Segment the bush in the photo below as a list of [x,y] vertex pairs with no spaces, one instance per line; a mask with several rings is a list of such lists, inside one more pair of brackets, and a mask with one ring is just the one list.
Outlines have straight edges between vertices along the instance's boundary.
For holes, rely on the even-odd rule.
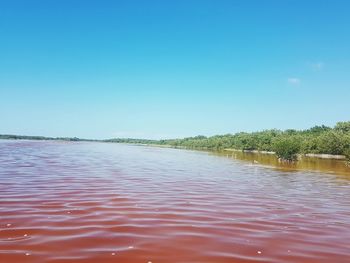
[[345,149],[343,154],[345,155],[346,159],[346,163],[349,167],[350,165],[350,145],[349,147]]
[[274,142],[273,146],[274,150],[275,151],[278,158],[284,161],[295,161],[300,150],[300,143],[297,138],[291,137],[283,137],[285,138],[280,138],[275,141]]
[[346,135],[340,132],[334,131],[329,131],[324,133],[318,137],[317,147],[317,151],[318,153],[331,154],[338,155],[343,153],[346,147],[347,141]]
[[346,121],[348,122],[338,122],[334,128],[337,132],[338,131],[346,133],[349,133],[350,131],[350,121]]

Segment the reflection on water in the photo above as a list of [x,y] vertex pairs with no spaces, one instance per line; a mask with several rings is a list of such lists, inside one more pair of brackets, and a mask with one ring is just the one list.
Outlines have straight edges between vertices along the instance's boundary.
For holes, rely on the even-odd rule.
[[[102,143],[64,142],[0,141],[0,262],[214,262],[347,262],[350,255],[349,243],[350,237],[350,181],[347,177],[321,172],[326,165],[316,160],[306,164],[299,164],[292,169],[273,169],[251,163],[255,160],[262,164],[273,164],[270,156],[245,155],[250,161],[242,161],[237,157],[224,158],[209,153],[183,150]],[[316,167],[320,172],[297,169]],[[334,172],[343,168],[332,162]]]
[[221,152],[215,152],[212,154],[223,156],[234,159],[246,161],[256,165],[262,165],[269,166],[276,169],[289,171],[296,170],[312,170],[329,173],[333,173],[339,175],[349,175],[350,180],[350,167],[346,165],[344,160],[328,159],[324,159],[307,157],[303,157],[295,163],[279,162],[276,156],[271,154],[262,154],[251,152],[233,151],[223,151]]

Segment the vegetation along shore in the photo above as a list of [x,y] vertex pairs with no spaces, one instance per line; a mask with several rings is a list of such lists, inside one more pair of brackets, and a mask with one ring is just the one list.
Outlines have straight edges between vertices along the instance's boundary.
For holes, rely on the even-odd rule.
[[[214,151],[229,149],[233,150],[254,151],[276,154],[281,161],[285,161],[292,162],[297,160],[298,156],[303,155],[314,157],[344,159],[350,164],[350,121],[345,122],[338,122],[333,128],[323,125],[304,130],[299,130],[289,129],[283,131],[274,129],[248,133],[246,132],[241,132],[233,134],[218,135],[209,137],[203,136],[198,136],[179,139],[156,140],[123,138],[118,138],[103,140],[99,140],[104,142],[125,143],[142,144],[164,146],[193,149],[210,150],[216,150]],[[36,136],[0,135],[0,139],[23,139],[46,140],[88,141],[93,140],[74,138],[56,138]]]
[[333,128],[323,125],[304,130],[298,130],[290,129],[283,131],[275,129],[249,133],[245,132],[241,132],[233,134],[218,135],[209,137],[203,136],[198,136],[181,139],[157,140],[129,139],[115,139],[105,140],[110,142],[129,143],[151,144],[158,145],[168,145],[174,147],[189,148],[189,149],[220,150],[230,149],[246,151],[256,151],[266,153],[275,153],[281,161],[296,161],[299,155],[314,155],[314,157],[326,157],[325,155],[339,159],[346,158],[349,163],[350,159],[350,121],[346,122],[338,122]]

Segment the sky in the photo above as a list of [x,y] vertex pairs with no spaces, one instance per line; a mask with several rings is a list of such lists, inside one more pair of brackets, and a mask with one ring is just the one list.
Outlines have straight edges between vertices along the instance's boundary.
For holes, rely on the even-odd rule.
[[107,138],[121,137],[146,138],[177,138],[189,136],[233,133],[243,131],[247,132],[273,128],[284,129],[290,128],[303,129],[322,124],[333,126],[337,121],[350,121],[350,1],[328,0],[230,0],[126,1],[85,1],[72,0],[32,1],[2,0],[0,7],[0,134],[38,135],[58,137]]

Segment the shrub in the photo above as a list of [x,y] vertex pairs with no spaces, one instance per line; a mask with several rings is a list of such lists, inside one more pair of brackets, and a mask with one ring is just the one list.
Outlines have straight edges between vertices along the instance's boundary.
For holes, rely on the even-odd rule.
[[318,153],[318,142],[317,138],[315,138],[311,136],[307,136],[302,140],[301,145],[301,152],[305,154],[310,153]]
[[345,149],[343,154],[344,154],[346,158],[346,162],[347,166],[350,166],[350,147],[349,147]]
[[283,137],[285,138],[280,138],[274,141],[273,147],[276,154],[278,158],[284,161],[295,161],[300,150],[300,143],[297,138],[291,137]]
[[318,153],[331,154],[337,155],[338,154],[343,154],[344,151],[347,143],[347,139],[344,133],[333,131],[329,131],[324,133],[318,137],[317,147],[317,151]]
[[334,128],[337,132],[338,131],[346,133],[349,133],[350,131],[350,121],[346,121],[348,122],[338,122]]

